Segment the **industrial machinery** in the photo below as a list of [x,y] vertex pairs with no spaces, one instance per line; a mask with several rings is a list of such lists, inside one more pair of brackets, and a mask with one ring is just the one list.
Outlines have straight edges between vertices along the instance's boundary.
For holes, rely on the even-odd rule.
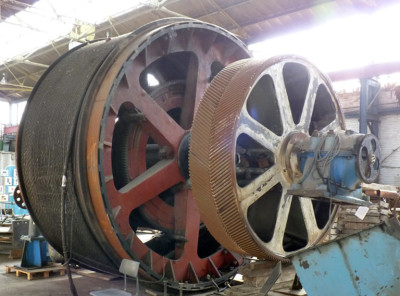
[[232,277],[246,255],[284,260],[286,256],[314,245],[323,237],[332,221],[339,202],[368,205],[368,198],[362,195],[360,183],[375,181],[379,171],[379,146],[376,138],[345,131],[343,116],[328,79],[306,60],[292,56],[274,58],[267,61],[252,59],[244,44],[231,34],[216,26],[185,18],[171,18],[150,23],[125,36],[83,44],[60,57],[43,75],[30,96],[18,135],[17,152],[18,174],[25,203],[37,225],[50,244],[76,262],[104,271],[117,272],[122,257],[140,261],[141,277],[176,288],[189,290],[204,289],[223,284]]
[[[398,295],[400,288],[400,281],[399,276],[400,270],[397,260],[393,260],[392,254],[398,252],[400,245],[400,225],[397,217],[388,219],[380,224],[357,233],[350,235],[339,240],[334,240],[322,245],[314,247],[294,255],[291,260],[301,281],[309,296],[328,295],[363,295],[367,296],[378,295]],[[343,284],[337,285],[332,285],[332,281],[336,282],[340,281]]]
[[280,57],[267,60],[248,59],[236,62],[224,68],[208,88],[196,114],[192,131],[190,159],[191,179],[195,198],[203,220],[210,231],[225,247],[236,252],[263,258],[281,259],[293,253],[313,245],[324,236],[337,208],[332,203],[337,201],[355,204],[368,205],[368,197],[362,195],[361,182],[371,183],[378,177],[380,153],[377,137],[370,135],[363,135],[344,130],[344,120],[337,100],[327,78],[308,62],[298,57]]
[[41,234],[36,225],[29,219],[29,231],[28,235],[24,235],[20,237],[20,240],[23,241],[23,250],[21,262],[20,267],[25,268],[40,268],[48,264],[52,260],[49,256],[48,243],[45,239]]

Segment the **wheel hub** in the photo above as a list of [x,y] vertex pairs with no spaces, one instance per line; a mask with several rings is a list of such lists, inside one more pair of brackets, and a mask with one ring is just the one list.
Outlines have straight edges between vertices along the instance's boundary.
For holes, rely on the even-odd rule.
[[301,141],[305,139],[309,138],[309,136],[303,132],[293,132],[288,135],[283,141],[280,151],[279,156],[278,156],[281,163],[282,168],[282,172],[285,177],[288,184],[297,183],[300,179],[302,175],[299,165],[297,154],[296,144]]

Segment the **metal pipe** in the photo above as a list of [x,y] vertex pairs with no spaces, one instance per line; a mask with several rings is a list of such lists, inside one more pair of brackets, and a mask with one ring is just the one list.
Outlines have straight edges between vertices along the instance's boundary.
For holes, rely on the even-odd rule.
[[43,63],[38,63],[27,60],[22,60],[21,62],[24,64],[35,66],[46,68],[50,67],[48,66],[50,65],[41,64]]
[[360,100],[360,113],[359,128],[359,132],[365,134],[367,133],[367,127],[368,129],[367,120],[367,115],[368,95],[368,78],[365,78],[361,79]]
[[369,196],[372,197],[377,197],[384,198],[388,199],[395,200],[399,199],[400,195],[400,194],[394,191],[384,190],[365,190],[364,193]]

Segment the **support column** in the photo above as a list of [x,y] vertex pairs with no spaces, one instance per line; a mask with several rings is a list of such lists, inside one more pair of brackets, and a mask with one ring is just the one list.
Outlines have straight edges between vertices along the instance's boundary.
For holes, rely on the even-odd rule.
[[380,86],[379,82],[373,79],[369,78],[364,78],[360,80],[361,84],[360,95],[360,125],[359,132],[366,134],[368,131],[368,126],[372,134],[378,137],[379,127],[378,102],[377,98],[380,90]]

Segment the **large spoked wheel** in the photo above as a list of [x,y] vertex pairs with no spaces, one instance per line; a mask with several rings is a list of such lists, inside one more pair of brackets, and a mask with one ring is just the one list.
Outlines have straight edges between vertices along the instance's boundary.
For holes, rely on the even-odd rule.
[[[68,124],[71,117],[68,110],[76,108],[78,130],[58,133],[67,138],[74,132],[73,151],[70,176],[75,181],[75,188],[70,189],[69,199],[74,208],[73,231],[87,231],[80,238],[80,243],[72,242],[72,257],[85,264],[103,269],[112,269],[109,260],[117,267],[121,258],[131,258],[140,262],[143,275],[160,282],[167,281],[170,286],[193,290],[206,288],[223,283],[233,275],[242,260],[225,249],[212,237],[201,219],[193,198],[188,175],[188,147],[191,125],[198,104],[208,85],[219,71],[232,62],[249,56],[247,49],[240,41],[220,28],[200,22],[184,19],[170,19],[150,24],[127,36],[85,46],[62,58],[45,76],[30,101],[22,135],[20,163],[29,163],[21,167],[25,194],[29,198],[28,206],[51,243],[60,250],[59,219],[59,199],[46,206],[47,218],[39,207],[40,194],[51,186],[56,189],[61,177],[34,185],[28,179],[32,179],[30,168],[42,165],[25,153],[36,143],[27,140],[41,118],[33,114],[34,110],[38,113],[43,102],[62,98],[71,102],[49,103],[58,118],[50,132],[53,136],[57,134],[58,122]],[[56,177],[59,173],[65,146],[57,142],[44,147],[48,153],[41,158],[58,158],[45,164]],[[70,64],[93,71],[89,74],[71,68]],[[63,92],[50,87],[59,78]],[[82,85],[82,93],[67,95],[66,91],[74,92]],[[49,218],[55,221],[51,226],[46,223]],[[39,177],[50,171],[38,171]],[[57,146],[58,151],[51,150],[51,145]],[[56,170],[55,162],[61,162]]]
[[190,150],[190,171],[195,199],[204,222],[214,237],[227,248],[236,252],[264,258],[282,259],[294,252],[310,247],[323,237],[332,221],[336,208],[328,202],[300,197],[294,197],[287,193],[291,185],[301,172],[292,163],[290,148],[294,140],[311,136],[314,131],[344,130],[344,120],[337,100],[326,77],[307,61],[296,57],[278,57],[266,61],[251,59],[243,60],[232,64],[220,72],[207,90],[197,112],[193,126]]

